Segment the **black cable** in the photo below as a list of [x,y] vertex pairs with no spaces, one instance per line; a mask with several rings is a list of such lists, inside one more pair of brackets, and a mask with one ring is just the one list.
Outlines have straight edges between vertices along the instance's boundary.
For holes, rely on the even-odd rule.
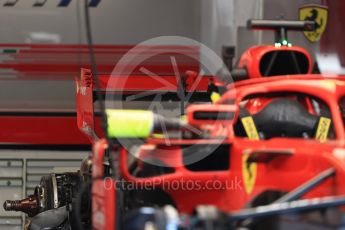
[[108,131],[108,125],[107,116],[105,112],[105,106],[102,95],[101,96],[100,89],[101,89],[98,72],[97,67],[96,59],[94,51],[93,39],[92,34],[92,30],[90,20],[89,4],[89,0],[85,0],[84,8],[85,14],[85,23],[86,35],[88,46],[90,58],[91,66],[91,70],[94,77],[94,80],[96,92],[95,91],[96,98],[99,104],[101,116],[102,116],[102,127],[106,138],[109,139],[107,129]]
[[[120,176],[117,170],[115,170],[113,157],[111,152],[112,148],[116,143],[109,138],[107,130],[108,130],[108,125],[107,116],[105,112],[105,105],[102,96],[100,92],[101,87],[100,86],[99,75],[98,75],[96,59],[94,51],[92,33],[91,25],[90,20],[90,14],[89,9],[88,0],[85,0],[84,9],[85,7],[85,22],[86,36],[90,55],[91,67],[95,82],[96,95],[96,99],[99,101],[100,111],[102,118],[102,126],[104,133],[106,139],[110,147],[107,152],[104,156],[108,155],[108,160],[110,168],[113,174],[115,174],[114,179],[117,180]],[[120,192],[117,188],[116,193],[116,209],[117,207],[115,219],[116,221],[115,226],[116,224],[116,229],[120,229],[120,216],[119,212],[117,212],[120,207],[119,199],[121,191]],[[92,181],[96,180],[92,177]],[[80,213],[80,209],[76,212]],[[80,223],[78,223],[80,228]],[[79,229],[83,230],[82,228]]]
[[101,90],[99,77],[97,67],[96,59],[94,51],[93,39],[92,34],[92,30],[90,20],[90,16],[88,0],[85,0],[84,4],[85,18],[85,23],[86,35],[89,51],[91,66],[92,73],[93,73],[96,92],[95,93],[96,98],[99,104],[101,116],[102,118],[102,128],[106,139],[110,147],[109,148],[110,151],[106,154],[104,156],[108,156],[110,167],[111,168],[113,173],[115,172],[113,159],[111,152],[111,149],[114,143],[113,142],[109,137],[108,134],[108,125],[107,116],[105,112],[105,104],[102,96],[100,92]]

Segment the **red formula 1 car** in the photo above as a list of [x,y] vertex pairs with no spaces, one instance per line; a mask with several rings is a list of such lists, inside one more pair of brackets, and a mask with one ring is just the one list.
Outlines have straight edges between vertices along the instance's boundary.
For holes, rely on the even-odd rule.
[[[242,57],[233,75],[234,79],[241,80],[235,83],[221,84],[212,76],[205,76],[196,86],[184,83],[184,92],[195,91],[193,103],[187,107],[185,119],[168,118],[150,111],[138,111],[108,108],[104,117],[105,131],[95,131],[95,122],[101,122],[101,118],[95,115],[94,101],[101,99],[123,100],[144,91],[153,91],[157,88],[162,88],[159,81],[143,84],[135,77],[122,77],[113,85],[110,80],[113,76],[98,76],[99,87],[94,86],[94,79],[90,70],[82,70],[81,77],[77,82],[78,127],[89,137],[93,147],[91,159],[84,162],[79,173],[58,175],[44,178],[34,195],[21,202],[6,202],[5,209],[24,210],[34,217],[33,224],[39,225],[46,216],[55,215],[54,229],[65,229],[67,217],[73,229],[124,229],[128,230],[153,229],[235,229],[239,228],[260,229],[278,229],[282,222],[293,224],[297,220],[313,220],[313,216],[295,218],[291,220],[285,216],[278,218],[281,214],[312,211],[326,223],[338,226],[337,221],[325,214],[335,206],[338,214],[342,214],[341,206],[345,204],[345,187],[343,179],[345,172],[345,136],[344,121],[345,99],[345,80],[340,76],[333,78],[311,74],[311,57],[304,49],[290,45],[286,36],[286,29],[311,29],[312,22],[251,21],[252,27],[275,29],[278,35],[275,46],[262,46],[250,48]],[[165,88],[167,95],[162,102],[176,102],[174,95],[179,93],[178,84],[171,84],[171,88]],[[214,104],[208,103],[211,89],[222,89],[222,95]],[[195,83],[195,73],[187,73],[184,82]],[[167,82],[176,82],[175,76],[165,76]],[[101,97],[95,97],[99,92]]]
[[[248,220],[259,214],[250,209],[241,212],[242,208],[262,206],[257,208],[263,216],[271,211],[284,212],[286,207],[297,207],[302,208],[301,204],[308,204],[307,208],[313,209],[315,205],[334,205],[335,201],[344,201],[345,186],[343,181],[345,152],[344,147],[344,119],[339,107],[343,107],[345,95],[345,82],[341,80],[327,79],[321,76],[309,76],[283,77],[268,78],[260,83],[252,80],[241,82],[241,86],[229,90],[216,105],[191,105],[187,111],[187,122],[166,123],[168,128],[180,129],[190,134],[186,138],[170,139],[168,143],[165,138],[148,138],[134,153],[139,158],[133,160],[128,145],[120,149],[119,166],[121,180],[137,189],[132,190],[125,187],[121,197],[115,190],[108,190],[116,185],[116,181],[109,178],[105,181],[97,178],[103,178],[103,157],[110,144],[104,139],[95,142],[93,159],[94,167],[93,175],[96,181],[93,185],[93,224],[96,229],[104,229],[115,224],[116,203],[114,199],[122,199],[121,214],[143,207],[161,207],[167,205],[175,206],[179,213],[192,214],[199,205],[210,205],[229,215],[229,220]],[[248,99],[263,98],[271,99],[270,103],[257,113],[251,114],[241,105]],[[123,111],[109,110],[109,124],[120,127],[123,121]],[[314,106],[312,111],[295,98],[309,98]],[[119,132],[110,130],[109,134],[111,138],[125,138]],[[321,198],[316,200],[305,200],[301,203],[285,203],[304,198]],[[152,116],[151,124],[157,123],[158,117]],[[152,128],[152,134],[161,130]],[[320,199],[331,195],[332,199]],[[138,229],[129,225],[126,229]],[[130,124],[131,112],[127,113]],[[129,223],[137,223],[133,218]],[[274,202],[275,205],[263,206]],[[190,163],[191,159],[198,159],[194,162]],[[104,222],[99,222],[101,215]],[[197,132],[187,126],[195,128]]]
[[[251,48],[242,58],[240,65],[254,65],[247,71],[249,78],[259,78],[228,85],[225,95],[213,105],[190,105],[187,110],[187,122],[167,120],[158,115],[127,111],[108,110],[108,141],[104,139],[94,142],[94,178],[97,182],[93,186],[93,228],[100,229],[144,229],[148,226],[161,229],[203,229],[228,229],[240,227],[259,228],[277,228],[277,222],[272,220],[272,216],[285,213],[328,208],[344,204],[344,186],[342,180],[344,169],[344,119],[343,110],[345,82],[341,78],[333,79],[311,74],[311,57],[304,49],[290,47],[283,40],[281,45]],[[112,149],[118,145],[118,177],[103,180],[103,160],[107,149]],[[269,69],[281,70],[283,58],[293,58],[297,72],[282,72],[269,75]],[[170,130],[180,131],[182,138],[170,138],[166,131],[162,137],[156,138],[155,134],[162,133],[162,128],[156,125],[163,123]],[[258,74],[258,65],[262,65],[265,55],[269,55],[271,61],[265,74]],[[179,218],[168,208],[156,209],[168,205],[175,207],[179,214],[195,215],[190,219],[183,217]],[[123,132],[125,122],[130,130],[130,124],[135,124],[137,128],[133,133]],[[147,125],[140,126],[136,117],[149,117]],[[118,186],[119,180],[135,189]],[[256,220],[260,217],[271,217],[269,222]],[[258,55],[262,58],[257,61],[249,59]],[[139,143],[135,137],[146,140]],[[288,74],[297,76],[274,76]],[[114,145],[113,138],[119,141]],[[279,64],[274,65],[278,57]],[[291,71],[290,67],[284,71]],[[139,123],[145,123],[144,119]]]

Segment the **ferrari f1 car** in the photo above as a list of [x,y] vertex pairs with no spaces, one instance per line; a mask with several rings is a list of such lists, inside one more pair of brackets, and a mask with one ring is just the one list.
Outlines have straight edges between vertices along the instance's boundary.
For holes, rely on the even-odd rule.
[[[71,224],[73,229],[124,229],[128,230],[155,229],[235,229],[239,228],[260,229],[278,229],[282,220],[278,216],[285,214],[312,211],[322,218],[323,222],[335,225],[333,218],[328,218],[327,212],[334,207],[341,215],[345,201],[345,187],[343,178],[345,174],[345,131],[344,120],[345,98],[345,82],[341,77],[333,78],[311,73],[311,57],[304,49],[290,45],[286,39],[286,29],[311,29],[311,22],[252,21],[251,25],[262,28],[274,28],[279,35],[274,46],[262,46],[250,48],[241,59],[239,66],[241,70],[234,71],[234,77],[242,80],[235,83],[221,84],[212,76],[206,76],[195,86],[184,84],[184,92],[195,90],[197,96],[193,99],[195,103],[187,106],[185,119],[167,118],[149,111],[106,109],[103,119],[95,115],[94,100],[104,99],[105,92],[115,98],[120,94],[121,100],[143,91],[154,90],[159,82],[144,85],[129,76],[118,79],[131,86],[129,91],[110,83],[111,76],[100,76],[94,79],[90,70],[83,69],[77,83],[78,126],[92,141],[93,151],[91,158],[85,161],[79,173],[56,175],[43,178],[34,195],[22,201],[5,202],[5,210],[23,210],[34,217],[30,229],[41,229],[48,217],[56,217],[43,227],[50,229],[68,229]],[[206,102],[211,93],[210,89],[222,88],[222,94],[213,104],[195,102]],[[194,82],[195,73],[187,73],[185,82]],[[104,122],[103,132],[95,131],[96,122]],[[178,92],[179,83],[167,91]],[[98,79],[98,88],[93,82]]]
[[[344,187],[342,180],[344,152],[344,126],[342,113],[339,109],[344,99],[344,81],[325,78],[321,76],[298,76],[287,78],[268,78],[259,83],[251,81],[241,82],[241,86],[237,85],[236,90],[230,89],[215,105],[190,105],[187,110],[187,121],[171,124],[171,120],[166,122],[167,129],[179,129],[190,134],[181,139],[170,139],[168,143],[165,138],[148,138],[133,154],[138,158],[129,166],[131,151],[126,145],[119,150],[119,162],[121,179],[135,187],[144,188],[152,185],[153,190],[144,190],[125,191],[121,214],[132,209],[143,207],[156,207],[168,205],[175,206],[179,213],[191,214],[201,205],[214,206],[223,213],[214,224],[225,224],[220,229],[234,228],[257,216],[269,215],[275,212],[293,211],[343,199]],[[250,113],[241,104],[258,98],[269,98],[269,103],[256,113]],[[103,205],[94,206],[94,216],[98,216],[99,212],[106,214],[110,209],[104,209],[103,191],[98,186],[93,190],[95,199]],[[108,110],[109,125],[123,128],[123,111]],[[103,140],[97,143],[98,159],[110,145]],[[161,117],[152,115],[150,135],[159,132],[160,128],[154,126]],[[109,137],[114,138],[133,138],[130,134],[124,135],[109,128]],[[144,131],[139,128],[134,131],[137,138]],[[115,202],[106,202],[116,212]],[[191,229],[196,229],[201,223],[197,221]],[[132,116],[130,111],[125,113],[128,120]],[[94,224],[100,224],[97,218],[93,218]],[[135,219],[130,219],[129,225],[136,223]],[[258,207],[255,209],[242,209],[247,207]],[[223,220],[226,212],[228,222]],[[294,200],[304,199],[298,203]],[[126,227],[131,230],[137,227]],[[199,159],[191,163],[191,159]],[[107,227],[99,225],[99,229]],[[146,221],[139,225],[144,226]],[[174,182],[179,184],[174,187]],[[100,174],[93,177],[103,176]]]

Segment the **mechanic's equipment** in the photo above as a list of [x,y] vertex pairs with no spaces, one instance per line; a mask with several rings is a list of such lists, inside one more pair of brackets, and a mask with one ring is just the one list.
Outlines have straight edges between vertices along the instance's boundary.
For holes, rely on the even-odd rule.
[[108,130],[109,137],[114,138],[146,138],[155,133],[164,133],[170,130],[179,130],[187,126],[186,123],[181,120],[177,119],[168,119],[160,115],[154,113],[150,111],[130,110],[107,110],[107,116],[109,125]]
[[[78,173],[51,174],[51,175],[42,177],[40,184],[35,189],[34,195],[31,195],[26,199],[19,201],[5,201],[4,208],[7,211],[18,211],[26,213],[31,217],[33,217],[41,213],[66,206],[65,209],[69,214],[69,219],[73,221],[76,217],[84,224],[90,225],[88,215],[90,210],[89,195],[88,191],[84,191],[84,194],[80,194],[81,185],[84,184],[85,176]],[[76,205],[82,205],[81,209],[83,213],[78,213],[78,216],[75,215],[74,210]],[[82,204],[76,204],[76,201],[79,194],[86,198]],[[70,224],[75,226],[75,222]]]
[[29,197],[22,200],[16,200],[12,201],[8,200],[4,202],[3,206],[5,211],[18,211],[23,212],[29,215],[30,216],[34,216],[39,213],[39,204],[38,197],[35,195],[30,195]]
[[21,201],[6,201],[4,206],[7,211],[22,211],[32,215],[33,216],[41,212],[52,209],[57,208],[64,206],[69,203],[72,203],[73,195],[77,194],[81,183],[81,176],[77,173],[67,173],[65,174],[52,174],[49,176],[44,176],[41,180],[40,185],[35,188],[35,193],[27,198]]
[[67,230],[71,228],[70,224],[66,219],[68,218],[69,212],[67,209],[68,208],[64,206],[57,209],[52,209],[38,214],[29,220],[28,227],[31,230],[54,229],[59,230]]

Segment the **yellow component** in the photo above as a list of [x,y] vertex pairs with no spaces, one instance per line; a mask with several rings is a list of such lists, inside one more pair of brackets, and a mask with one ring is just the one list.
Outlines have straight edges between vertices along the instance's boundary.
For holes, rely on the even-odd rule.
[[257,163],[248,163],[247,161],[249,157],[249,154],[243,153],[242,158],[242,169],[243,183],[247,194],[251,194],[254,188],[255,182],[256,182],[257,172]]
[[316,24],[316,30],[314,31],[305,31],[304,34],[307,39],[311,42],[318,42],[325,31],[327,26],[328,14],[328,8],[325,6],[313,4],[310,5],[307,5],[300,8],[299,11],[299,19],[303,21],[314,21]]
[[315,138],[320,141],[323,142],[327,140],[327,139],[331,124],[331,119],[323,117],[321,117],[319,121]]
[[259,134],[255,125],[253,118],[250,116],[249,116],[242,118],[241,121],[244,127],[246,133],[249,139],[254,140],[259,140]]
[[152,136],[153,138],[162,139],[164,138],[164,134],[152,134]]
[[107,117],[108,123],[108,133],[109,137],[114,138],[144,138],[148,137],[152,134],[154,123],[154,115],[151,111],[137,110],[106,110]]
[[210,97],[212,102],[215,103],[219,100],[220,100],[221,96],[220,94],[216,92],[212,92],[211,96]]

